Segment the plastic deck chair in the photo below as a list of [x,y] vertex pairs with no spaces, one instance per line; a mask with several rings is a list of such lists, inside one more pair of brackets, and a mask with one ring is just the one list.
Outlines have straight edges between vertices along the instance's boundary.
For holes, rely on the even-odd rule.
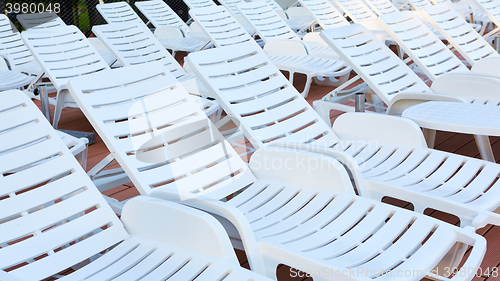
[[[499,215],[492,212],[500,205],[500,198],[495,196],[500,190],[500,184],[494,182],[500,173],[500,165],[485,161],[426,148],[421,131],[416,124],[406,119],[374,113],[351,113],[340,116],[332,129],[309,105],[285,79],[260,50],[247,43],[246,48],[236,46],[219,50],[215,49],[198,54],[189,55],[186,62],[195,71],[217,99],[230,118],[236,119],[250,142],[258,149],[275,143],[286,142],[323,147],[329,151],[345,152],[353,156],[354,166],[359,166],[367,183],[366,190],[357,188],[360,195],[381,201],[385,196],[397,198],[412,203],[416,211],[421,212],[428,208],[454,214],[461,219],[461,226],[475,225],[474,217],[480,221],[482,216],[470,215],[469,210],[476,214],[487,214],[489,223],[500,224]],[[478,172],[484,180],[476,178],[471,186],[470,181]]]
[[41,13],[28,13],[24,14],[24,13],[17,15],[17,19],[22,26],[26,30],[30,29],[41,30],[53,28],[58,27],[62,27],[67,26],[62,20],[56,13],[48,12],[43,12]]
[[66,84],[70,78],[109,69],[108,65],[88,40],[76,26],[66,26],[51,29],[47,32],[41,32],[37,30],[26,31],[22,33],[22,38],[54,86],[57,92],[56,98],[49,98],[50,102],[55,105],[53,124],[55,128],[57,128],[62,109],[66,107],[77,107],[71,97],[67,95],[66,88]]
[[[431,0],[432,4],[436,5],[443,4],[448,5],[458,12],[459,12],[462,17],[468,20],[472,23],[481,22],[481,27],[480,34],[484,34],[485,31],[488,25],[492,23],[492,22],[487,15],[483,13],[481,9],[477,7],[477,5],[472,1],[465,0],[465,1],[452,2],[451,0]],[[430,5],[426,5],[427,8]],[[472,18],[471,16],[472,13]]]
[[[197,106],[187,98],[187,94],[180,85],[168,86],[168,78],[162,67],[151,64],[150,66],[136,66],[136,70],[124,68],[92,75],[96,82],[91,85],[84,79],[72,79],[69,85],[73,94],[105,142],[112,150],[139,190],[158,198],[173,200],[207,211],[224,221],[234,245],[245,249],[251,269],[275,279],[277,265],[283,263],[297,269],[314,271],[329,267],[334,273],[330,276],[318,276],[318,280],[337,280],[335,275],[351,268],[371,270],[385,268],[404,271],[417,268],[426,274],[436,266],[439,260],[455,264],[463,252],[455,250],[461,242],[474,247],[464,266],[477,268],[484,254],[485,240],[471,231],[457,228],[428,217],[354,195],[349,177],[344,167],[330,156],[337,155],[330,151],[328,155],[285,147],[259,150],[254,154],[248,167]],[[294,165],[288,169],[273,168],[266,164],[266,157],[280,160],[289,158],[316,161],[326,167],[310,170]],[[352,275],[351,280],[370,280],[370,277]],[[217,53],[237,49],[239,45],[231,48],[216,48]],[[215,75],[231,69],[219,67]],[[125,121],[116,123],[109,120],[122,120],[124,116],[130,116]],[[125,104],[121,102],[124,98],[135,102]],[[147,89],[142,81],[148,78]],[[422,276],[411,279],[421,280]],[[100,106],[105,101],[106,108]],[[119,96],[115,89],[120,89]]]
[[[176,12],[169,7],[164,1],[160,0],[150,0],[148,1],[141,1],[135,2],[135,5],[148,20],[156,29],[166,27],[170,27],[179,28],[185,37],[193,38],[205,41],[208,43],[209,39],[201,29],[197,28],[196,24],[189,26],[178,16]],[[196,29],[191,29],[194,27]]]
[[[185,38],[180,30],[176,28],[162,28],[155,34],[160,42],[168,49],[172,50],[172,54],[175,55],[175,52],[180,51],[193,52],[204,48],[207,44],[202,40],[191,38]],[[146,25],[142,20],[130,6],[127,2],[115,2],[113,3],[98,4],[96,7],[99,12],[106,21],[108,23],[120,23],[132,21]]]
[[[270,42],[265,45],[264,49],[270,58],[277,67],[290,73],[290,80],[293,84],[294,73],[301,73],[307,76],[305,86],[302,95],[307,96],[313,77],[317,76],[328,77],[338,77],[350,74],[350,69],[345,67],[342,61],[320,57],[316,57],[308,55],[304,45],[300,42],[288,41]],[[217,47],[229,45],[238,44],[249,41],[258,45],[225,7],[217,7],[198,9],[191,9],[190,14],[201,26]]]
[[[282,8],[275,0],[255,0],[252,2],[260,1],[264,2],[279,14],[290,27],[295,30],[299,33],[303,33],[306,32],[306,29],[310,28],[315,21],[313,17],[309,16],[299,15],[294,14],[293,12],[289,13]],[[299,7],[294,7],[297,8]]]
[[147,197],[135,198],[127,203],[120,221],[111,210],[93,184],[34,104],[20,91],[0,92],[0,125],[2,133],[0,137],[0,199],[0,279],[7,281],[56,279],[61,280],[106,280],[118,278],[125,280],[191,280],[195,278],[205,280],[270,280],[240,267],[229,240],[222,226],[208,214],[177,204]]
[[306,8],[314,18],[319,25],[320,25],[322,29],[334,28],[342,26],[349,25],[349,23],[343,16],[334,6],[330,1],[326,0],[299,0],[302,6]]
[[165,67],[169,71],[176,77],[190,93],[196,96],[196,100],[204,110],[207,115],[212,117],[212,121],[217,122],[221,114],[219,104],[214,100],[207,100],[208,92],[199,79],[192,73],[187,73],[180,65],[145,26],[141,24],[131,22],[129,23],[111,24],[96,26],[93,27],[92,31],[118,59],[123,66],[128,66],[146,63],[154,61],[161,62]]
[[422,11],[424,15],[435,28],[441,32],[446,39],[472,67],[472,71],[477,72],[482,72],[500,75],[497,65],[494,60],[488,59],[500,59],[500,54],[478,33],[454,10],[449,6],[445,4],[424,7]]

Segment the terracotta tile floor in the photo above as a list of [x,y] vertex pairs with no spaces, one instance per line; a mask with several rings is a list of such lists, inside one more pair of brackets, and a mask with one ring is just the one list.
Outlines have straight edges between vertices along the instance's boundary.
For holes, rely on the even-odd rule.
[[[479,153],[475,144],[473,136],[446,132],[438,132],[436,139],[436,143],[435,148],[441,150],[467,156],[479,158]],[[499,276],[496,277],[484,275],[487,270],[491,270],[500,266],[500,227],[488,226],[479,230],[478,233],[484,236],[488,242],[488,249],[481,267],[482,268],[483,276],[477,277],[472,280],[500,280]],[[68,108],[63,110],[59,128],[64,129],[91,132],[95,132],[93,128],[79,109],[72,109]],[[89,147],[89,151],[87,169],[91,168],[110,153],[98,135],[96,133],[96,143]],[[104,192],[105,194],[121,201],[139,194],[131,182]],[[309,103],[319,99],[333,89],[313,84],[307,99]],[[277,271],[279,280],[310,280],[310,278],[298,277],[292,278],[290,269],[285,266],[281,266]],[[490,140],[492,144],[493,150],[497,163],[500,161],[500,137],[491,137]],[[304,83],[304,77],[298,77],[294,83],[301,91]],[[237,251],[238,257],[240,258],[242,266],[248,266],[243,252]],[[433,216],[440,218],[446,218],[441,214],[433,214]],[[181,62],[184,54],[177,55],[177,59]],[[333,121],[340,113],[330,115]],[[115,168],[119,166],[115,164],[108,168]]]

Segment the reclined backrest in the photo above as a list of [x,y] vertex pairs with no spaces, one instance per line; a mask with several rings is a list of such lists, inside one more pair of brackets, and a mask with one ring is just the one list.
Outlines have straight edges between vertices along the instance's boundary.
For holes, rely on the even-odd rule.
[[147,27],[139,23],[132,22],[128,23],[112,24],[93,26],[93,32],[115,55],[120,63],[125,66],[129,66],[134,65],[157,61],[161,63],[177,78],[186,74],[185,70],[178,63],[156,38]]
[[500,57],[498,53],[482,36],[473,29],[471,25],[464,20],[456,11],[446,4],[442,4],[440,5],[434,5],[423,8],[422,13],[429,21],[453,46],[464,58],[469,63],[472,65],[481,59],[493,57]]
[[394,40],[411,56],[413,60],[424,72],[431,80],[435,80],[439,76],[451,72],[468,73],[469,69],[455,56],[433,32],[417,17],[411,11],[405,11],[380,16],[380,23]]
[[212,0],[183,0],[185,4],[189,7],[189,9],[203,8],[210,7],[214,7],[218,5]]
[[248,20],[258,33],[260,38],[266,42],[277,40],[287,40],[291,39],[296,40],[301,40],[297,35],[287,24],[278,13],[269,6],[263,1],[256,1],[254,2],[250,2],[238,4],[237,7],[241,14]]
[[139,1],[135,2],[135,5],[141,12],[151,23],[155,28],[162,27],[178,27],[185,33],[191,32],[188,25],[162,0],[150,0],[148,1]]
[[473,3],[476,3],[491,21],[498,27],[500,26],[500,1],[498,0],[473,0]]
[[[186,91],[160,63],[154,62],[137,66],[137,73],[131,76],[129,71],[125,68],[99,73],[100,79],[93,79],[93,75],[89,75],[90,84],[83,79],[69,81],[69,90],[77,103],[140,192],[147,195],[155,188],[172,189],[175,194],[179,193],[187,199],[193,196],[219,196],[224,197],[238,190],[227,190],[227,185],[235,180],[252,182],[254,178],[246,165],[230,145],[222,136],[199,107],[190,97]],[[244,187],[246,184],[232,186]]]
[[271,62],[264,52],[257,45],[250,43],[243,43],[230,48],[206,50],[202,53],[191,53],[186,61],[194,72],[200,77],[210,91],[217,96],[218,103],[225,104],[224,108],[232,115],[238,117],[246,136],[259,136],[259,138],[249,138],[253,145],[258,148],[276,141],[283,141],[301,143],[319,143],[323,147],[331,146],[337,142],[337,138],[331,129]]
[[191,9],[189,12],[192,18],[200,25],[211,40],[217,47],[238,44],[244,42],[252,42],[257,45],[257,44],[248,33],[245,29],[232,14],[224,6],[218,6],[214,7]]
[[34,58],[31,53],[22,40],[20,34],[14,25],[12,24],[7,16],[3,14],[0,14],[0,52],[8,55],[12,61],[14,65],[13,67],[21,67],[24,65],[32,63],[36,63]]
[[46,120],[34,103],[22,91],[6,91],[0,93],[0,185],[0,268],[23,280],[43,280],[83,261],[119,243],[128,237],[121,223],[56,132]]
[[49,32],[39,32],[35,30],[23,32],[21,35],[24,41],[31,51],[36,59],[46,72],[51,81],[58,90],[67,83],[70,78],[80,76],[87,75],[91,73],[109,69],[108,65],[81,31],[75,26],[68,26],[64,27],[55,28]]
[[42,13],[32,13],[20,14],[16,17],[19,22],[25,30],[32,29],[48,29],[58,27],[62,27],[67,26],[62,20],[56,13],[48,12],[44,12]]
[[424,7],[429,6],[433,5],[432,4],[430,0],[408,0],[408,1],[414,10],[418,11]]
[[323,29],[334,28],[342,26],[349,25],[349,23],[344,17],[334,6],[330,1],[326,0],[299,0],[302,6],[304,6],[309,11],[316,21]]
[[335,0],[335,2],[349,17],[353,22],[357,23],[365,21],[371,21],[377,19],[377,15],[361,0]]
[[410,92],[416,93],[425,92],[432,93],[428,86],[399,58],[382,42],[371,32],[359,24],[357,24],[322,31],[321,36],[341,57],[377,94],[387,105],[397,93]]
[[396,12],[400,11],[399,10],[390,0],[372,0],[370,1],[366,1],[369,6],[373,9],[373,11],[379,15],[388,14]]
[[96,5],[97,9],[101,15],[106,21],[108,23],[122,23],[134,21],[135,22],[139,22],[145,25],[144,21],[143,21],[131,7],[128,3],[122,1],[122,2],[105,3]]

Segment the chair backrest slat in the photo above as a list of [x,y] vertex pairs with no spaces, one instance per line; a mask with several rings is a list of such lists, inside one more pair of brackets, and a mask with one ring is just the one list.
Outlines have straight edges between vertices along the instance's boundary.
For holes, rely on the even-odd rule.
[[[45,279],[98,254],[129,237],[120,222],[56,132],[45,119],[34,103],[23,93],[19,91],[0,92],[0,123],[2,127],[0,134],[0,218],[0,256],[9,258],[0,258],[0,268],[23,280],[38,280]],[[7,140],[15,137],[17,145],[13,146]]]
[[161,63],[177,78],[187,74],[180,65],[155,37],[144,25],[135,23],[122,23],[120,24],[111,24],[96,26],[92,29],[95,35],[105,44],[108,49],[112,51],[122,65],[128,66],[157,61]]
[[44,70],[58,91],[71,78],[109,69],[108,65],[81,31],[75,26],[67,26],[65,27],[55,28],[49,32],[26,31],[22,33],[22,38]]
[[325,147],[331,146],[338,140],[331,129],[271,62],[264,52],[256,44],[246,43],[190,54],[186,62],[217,98],[218,102],[223,105],[226,111],[237,118],[250,141],[255,147],[259,148],[276,141],[284,141],[302,143],[316,143]]
[[299,0],[302,6],[306,7],[306,8],[314,18],[319,25],[324,29],[333,28],[349,25],[349,23],[344,17],[334,6],[330,1],[326,0]]
[[263,1],[258,1],[254,2],[250,2],[238,4],[237,7],[240,12],[250,23],[255,29],[264,42],[267,42],[275,40],[301,40],[297,35],[287,24],[278,13],[269,6]]
[[452,72],[468,73],[469,69],[455,56],[433,32],[427,28],[425,24],[410,11],[404,11],[381,16],[380,24],[385,27],[390,36],[411,56],[414,61],[432,81],[441,75]]
[[322,31],[321,36],[341,57],[378,95],[385,103],[389,104],[393,97],[399,93],[406,92],[427,92],[432,93],[428,86],[401,60],[382,42],[371,32],[358,23],[353,25],[332,29]]
[[442,4],[438,5],[434,5],[423,8],[422,13],[426,18],[453,46],[464,58],[469,63],[472,65],[476,62],[482,59],[496,57],[500,57],[498,53],[482,36],[473,29],[471,25],[464,20],[456,11],[446,4]]

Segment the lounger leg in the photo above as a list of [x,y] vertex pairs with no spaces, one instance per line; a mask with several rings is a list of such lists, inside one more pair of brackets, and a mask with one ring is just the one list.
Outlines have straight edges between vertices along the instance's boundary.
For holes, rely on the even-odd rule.
[[492,151],[491,146],[489,139],[489,137],[484,135],[474,135],[480,154],[482,159],[493,162],[495,162],[495,159]]
[[434,148],[436,132],[436,130],[435,130],[424,128],[423,131],[424,137],[427,143],[428,148]]
[[40,100],[41,104],[42,112],[46,118],[49,122],[50,124],[51,120],[50,112],[49,101],[48,92],[46,86],[40,86],[39,88],[40,96]]
[[312,77],[308,75],[307,74],[306,80],[307,78],[306,83],[302,92],[301,94],[305,99],[308,95],[308,93],[310,89],[312,83],[313,77]]

